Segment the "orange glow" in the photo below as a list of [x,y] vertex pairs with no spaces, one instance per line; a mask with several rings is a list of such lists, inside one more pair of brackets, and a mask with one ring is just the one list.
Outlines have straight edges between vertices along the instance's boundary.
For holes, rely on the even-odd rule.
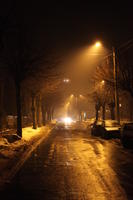
[[67,125],[71,124],[72,123],[72,119],[70,117],[67,117],[63,118],[64,123]]
[[75,95],[71,94],[70,98],[73,98],[74,96]]
[[96,42],[95,46],[98,47],[102,46],[101,45],[101,43],[100,42]]
[[63,82],[68,83],[70,82],[70,79],[66,78],[68,79],[64,79]]
[[103,84],[104,86],[105,81],[103,80],[102,79],[101,84]]
[[66,105],[67,108],[70,104],[70,102],[67,102]]

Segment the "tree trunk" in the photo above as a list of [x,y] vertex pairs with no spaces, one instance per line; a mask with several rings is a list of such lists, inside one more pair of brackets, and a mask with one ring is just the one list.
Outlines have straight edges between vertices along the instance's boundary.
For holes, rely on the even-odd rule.
[[115,120],[115,102],[114,104],[113,102],[109,104],[110,114],[111,120]]
[[113,120],[115,120],[115,116],[114,107],[110,107],[110,112],[112,121]]
[[46,112],[48,113],[48,120],[50,123],[51,120],[50,111]]
[[98,121],[99,115],[98,111],[100,110],[96,108],[96,121]]
[[104,122],[105,118],[105,102],[102,106],[102,119]]
[[2,79],[0,82],[0,131],[3,127],[3,123],[4,113],[5,113],[4,110],[4,82]]
[[46,124],[46,111],[43,104],[41,105],[42,115],[42,122],[45,127]]
[[35,102],[35,96],[36,95],[32,94],[32,115],[33,125],[33,129],[36,129],[37,128],[36,123],[36,115]]
[[21,138],[22,136],[22,123],[21,108],[21,89],[20,82],[18,81],[16,81],[16,98],[17,112],[17,133]]
[[82,114],[80,110],[79,113],[79,121],[82,121]]
[[96,115],[96,122],[98,120],[99,116],[99,111],[100,107],[99,104],[97,104],[95,105]]
[[54,111],[54,106],[51,110],[51,118],[53,121]]
[[48,120],[50,123],[51,119],[51,108],[49,107],[47,111],[48,116]]
[[46,124],[46,113],[45,109],[42,113],[42,120],[44,127]]
[[40,95],[36,98],[37,102],[37,121],[38,127],[41,127],[41,100]]
[[130,103],[129,101],[130,106],[129,104],[130,112],[129,113],[130,117],[130,121],[132,121],[133,119],[133,107],[132,109],[133,101],[133,97],[130,97]]

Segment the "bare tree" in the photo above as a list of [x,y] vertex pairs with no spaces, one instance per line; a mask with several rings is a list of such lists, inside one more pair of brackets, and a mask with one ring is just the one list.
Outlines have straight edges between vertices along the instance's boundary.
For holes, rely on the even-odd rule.
[[130,94],[133,98],[133,64],[132,57],[133,47],[131,48],[130,48],[125,52],[119,50],[117,56],[118,60],[119,72],[119,85],[120,89],[124,90],[130,93]]
[[112,59],[109,57],[108,59],[103,61],[100,66],[97,67],[93,77],[93,81],[95,81],[95,87],[93,95],[94,100],[96,104],[96,115],[98,115],[98,108],[99,110],[101,106],[102,108],[102,119],[105,120],[105,116],[106,106],[108,106],[109,107],[111,119],[113,119],[115,118],[114,111],[115,107],[114,94],[114,85],[113,72],[113,68]]
[[[48,109],[50,101],[49,97],[53,99],[54,99],[54,93],[59,90],[58,89],[62,81],[62,80],[58,72],[58,64],[61,62],[56,57],[54,60],[50,61],[44,62],[44,67],[41,68],[36,75],[27,78],[23,83],[23,87],[26,93],[30,93],[29,94],[31,98],[32,105],[31,107],[33,123],[33,128],[35,129],[43,124],[44,126],[46,119],[45,121],[46,109],[48,113]],[[46,107],[46,105],[47,99],[49,99],[49,100]],[[50,105],[50,109],[54,110],[52,109]]]
[[17,119],[17,133],[21,138],[22,134],[22,129],[21,110],[21,94],[22,84],[27,77],[34,77],[38,71],[41,65],[40,60],[41,62],[43,57],[44,51],[43,53],[38,51],[38,52],[34,50],[33,49],[27,41],[28,39],[27,37],[26,39],[24,27],[22,24],[16,23],[18,24],[13,24],[12,26],[4,36],[4,40],[3,41],[4,47],[2,55],[2,61],[6,67],[9,73],[12,77],[14,81],[16,89]]

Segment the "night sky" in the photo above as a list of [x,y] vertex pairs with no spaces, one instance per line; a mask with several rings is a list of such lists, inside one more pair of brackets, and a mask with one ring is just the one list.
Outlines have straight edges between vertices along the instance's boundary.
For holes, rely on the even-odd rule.
[[[113,46],[118,47],[129,40],[133,38],[133,14],[131,1],[126,1],[119,3],[111,1],[107,1],[103,3],[101,1],[92,3],[92,1],[73,1],[42,1],[38,0],[34,1],[27,0],[6,0],[1,2],[0,11],[0,17],[9,15],[10,19],[9,21],[13,24],[16,22],[23,25],[25,34],[29,43],[32,49],[33,45],[35,52],[37,48],[51,49],[55,52],[65,52],[65,56],[75,49],[85,47],[95,43],[95,41],[99,40],[110,48]],[[85,79],[83,75],[82,81],[78,81],[81,86],[81,82]],[[88,83],[84,82],[88,90]],[[81,71],[79,71],[80,77],[81,75]],[[71,73],[72,75],[76,73]]]
[[65,47],[73,48],[77,46],[87,45],[93,41],[98,39],[102,40],[106,44],[111,46],[113,45],[117,46],[127,41],[132,38],[133,34],[133,28],[132,24],[133,16],[131,1],[130,2],[126,1],[118,3],[112,1],[108,1],[103,3],[101,1],[93,3],[90,3],[90,1],[54,1],[24,1],[18,1],[13,5],[13,2],[8,0],[9,1],[4,1],[1,7],[2,13],[7,13],[8,9],[12,4],[16,13],[16,16],[21,18],[22,23],[24,23],[26,27],[26,31],[30,33],[31,38],[35,36],[34,40],[54,48],[67,48]]

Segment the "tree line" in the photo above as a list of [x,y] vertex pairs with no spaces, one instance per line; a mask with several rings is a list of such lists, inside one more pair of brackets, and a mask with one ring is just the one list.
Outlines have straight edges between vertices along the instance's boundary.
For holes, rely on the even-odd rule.
[[[1,88],[4,81],[6,77],[10,77],[13,80],[15,88],[16,100],[17,126],[17,134],[22,138],[22,112],[25,106],[26,112],[32,112],[32,118],[33,128],[37,128],[37,126],[46,125],[46,112],[47,114],[47,120],[51,120],[53,115],[55,104],[52,100],[52,94],[55,95],[55,90],[57,90],[61,83],[61,79],[58,72],[58,65],[61,61],[59,57],[51,53],[46,47],[31,40],[30,34],[26,28],[22,18],[18,13],[14,11],[14,7],[11,6],[6,16],[0,16],[0,56]],[[3,109],[1,106],[0,111],[0,125],[2,128]],[[3,98],[2,91],[1,93],[1,99]],[[42,113],[42,116],[39,114]],[[28,107],[28,103],[30,106]]]

